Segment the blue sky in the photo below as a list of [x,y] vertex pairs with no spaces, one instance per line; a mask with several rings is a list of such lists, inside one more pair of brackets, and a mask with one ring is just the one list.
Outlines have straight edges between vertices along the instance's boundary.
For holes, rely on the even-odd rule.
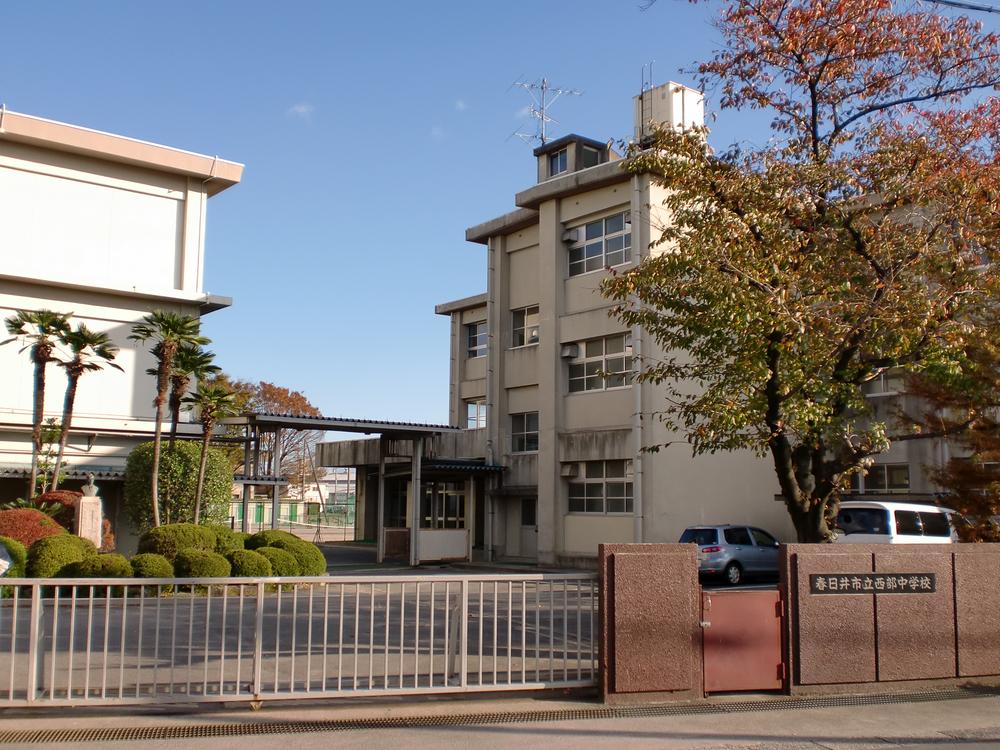
[[[6,5],[0,72],[0,99],[9,109],[245,162],[244,182],[211,200],[209,209],[206,290],[235,298],[234,306],[204,320],[222,368],[236,377],[267,380],[303,391],[327,415],[442,422],[448,418],[448,320],[432,313],[435,304],[485,291],[485,251],[463,239],[465,228],[513,209],[513,194],[533,184],[535,167],[530,148],[510,134],[534,125],[522,116],[529,98],[510,83],[547,77],[555,84],[584,91],[584,96],[563,98],[553,110],[552,136],[575,132],[603,140],[630,135],[632,98],[639,90],[643,65],[652,60],[655,82],[692,80],[677,70],[711,54],[716,34],[709,24],[710,5],[664,0],[642,13],[638,0],[580,0],[572,2],[276,3],[244,2],[32,2]],[[714,125],[719,143],[746,136],[748,116],[727,113]]]

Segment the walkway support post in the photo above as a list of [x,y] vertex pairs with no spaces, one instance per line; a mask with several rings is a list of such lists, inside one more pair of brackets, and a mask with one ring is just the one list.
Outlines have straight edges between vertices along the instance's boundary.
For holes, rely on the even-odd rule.
[[385,552],[384,516],[385,502],[385,462],[386,454],[385,437],[380,434],[378,447],[379,453],[378,476],[376,540],[377,558],[377,564],[383,563]]
[[424,441],[423,437],[415,437],[412,441],[411,476],[411,508],[410,531],[410,566],[418,566],[420,559],[418,545],[421,514],[422,485],[421,480],[421,463]]

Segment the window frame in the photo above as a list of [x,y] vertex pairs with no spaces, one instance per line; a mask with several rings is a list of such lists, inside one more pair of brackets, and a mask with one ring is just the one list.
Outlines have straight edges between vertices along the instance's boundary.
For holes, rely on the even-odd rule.
[[[539,332],[540,323],[539,318],[539,305],[531,305],[511,310],[511,348],[518,348],[538,345],[540,337]],[[527,333],[534,329],[534,339]],[[534,316],[534,323],[529,323],[530,317]],[[518,319],[521,315],[520,325]]]
[[537,453],[539,440],[538,421],[539,415],[537,411],[510,414],[511,448],[511,453]]
[[[573,515],[629,516],[634,514],[634,476],[632,459],[609,459],[603,460],[578,462],[578,476],[567,482],[567,513]],[[608,510],[609,501],[621,502],[622,510]],[[621,485],[621,494],[609,495],[609,485],[614,486]],[[600,510],[590,510],[587,505],[600,500]],[[615,472],[609,476],[608,471],[609,465],[613,465]],[[600,467],[601,477],[594,476],[598,467]]]
[[[553,177],[566,173],[569,169],[568,148],[564,148],[549,154],[547,162],[549,171],[548,176]],[[554,171],[553,165],[561,167]]]
[[466,359],[476,359],[487,356],[489,332],[486,320],[472,323],[465,324],[465,349]]
[[[567,374],[567,394],[614,390],[631,387],[632,383],[631,375],[632,371],[631,331],[588,340],[578,343],[579,350],[577,356],[569,360]],[[622,339],[621,351],[608,351],[608,341]],[[602,353],[588,355],[588,348],[601,341]],[[620,369],[609,369],[609,360],[622,360]],[[620,377],[622,382],[608,386],[608,381],[612,379],[616,381]],[[588,387],[588,383],[600,381],[600,387]],[[574,388],[574,383],[582,383],[583,388]]]
[[[572,278],[632,263],[632,235],[631,212],[628,208],[619,211],[576,227],[579,231],[580,237],[568,247],[567,258],[567,278]],[[616,246],[620,238],[622,246],[609,250],[609,244]],[[614,228],[619,217],[621,221],[621,229]],[[615,260],[610,257],[621,253],[621,260]],[[596,234],[599,225],[600,234]]]
[[[466,410],[466,429],[481,429],[488,426],[488,414],[487,405],[485,399],[465,400]],[[474,409],[475,414],[469,414]]]
[[[862,495],[906,494],[912,488],[909,463],[876,463],[869,466],[866,473],[857,472],[851,476],[851,484],[850,489],[852,493]],[[905,485],[898,482],[892,486],[889,481],[892,471],[905,470],[906,474]],[[879,477],[882,481],[876,481]]]

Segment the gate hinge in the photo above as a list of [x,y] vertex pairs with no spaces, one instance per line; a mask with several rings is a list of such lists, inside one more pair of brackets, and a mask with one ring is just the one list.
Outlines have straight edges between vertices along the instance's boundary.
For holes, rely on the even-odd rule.
[[703,620],[699,622],[700,627],[706,629],[711,627],[711,622],[709,621]]

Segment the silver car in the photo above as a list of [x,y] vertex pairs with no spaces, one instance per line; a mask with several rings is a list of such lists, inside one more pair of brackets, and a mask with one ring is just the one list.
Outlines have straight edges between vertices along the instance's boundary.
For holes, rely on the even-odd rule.
[[679,543],[694,543],[698,545],[699,573],[708,576],[720,576],[731,585],[739,584],[748,576],[778,576],[778,554],[779,542],[770,533],[755,527],[725,524],[720,525],[688,527],[682,534]]

